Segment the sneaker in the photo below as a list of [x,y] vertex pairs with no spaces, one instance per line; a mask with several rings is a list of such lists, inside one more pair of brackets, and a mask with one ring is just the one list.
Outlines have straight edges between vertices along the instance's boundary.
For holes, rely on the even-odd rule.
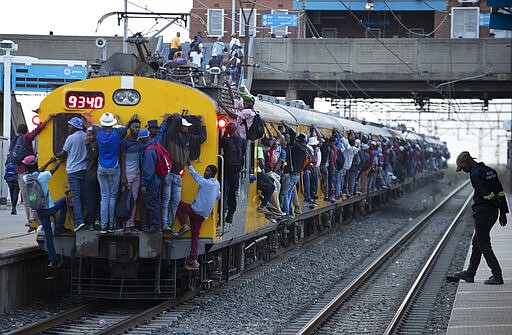
[[12,215],[17,215],[17,213],[16,209],[12,209],[11,214]]
[[260,213],[268,214],[272,214],[272,212],[268,209],[265,207],[258,207],[258,210],[256,210]]
[[185,268],[188,270],[198,270],[200,266],[199,262],[196,260],[190,261],[186,260],[188,261],[185,261]]
[[179,231],[179,235],[181,235],[189,231],[190,231],[190,227],[189,226],[185,224],[186,225],[181,226]]
[[490,279],[485,280],[484,283],[486,285],[499,285],[504,284],[503,278],[501,277],[492,276],[488,278]]
[[164,223],[162,228],[164,232],[165,231],[171,231],[172,229],[168,224]]
[[272,214],[279,216],[285,216],[286,214],[286,213],[278,209],[274,209],[276,210],[272,210]]
[[63,262],[63,258],[62,256],[58,256],[57,255],[58,259],[54,261],[49,263],[48,266],[48,267],[53,268],[58,268],[62,266]]
[[295,215],[301,215],[303,213],[300,209],[296,208],[295,209],[294,211]]
[[277,220],[273,218],[268,218],[269,221],[274,224],[277,223]]
[[469,283],[474,283],[474,276],[470,275],[467,271],[461,271],[453,274],[454,279],[455,278],[464,280]]
[[79,224],[76,228],[75,226],[74,232],[76,232],[80,230],[86,226],[85,223],[83,223]]
[[314,195],[310,197],[313,199],[311,200],[317,200],[318,198],[318,196]]
[[109,232],[105,229],[101,229],[100,232],[100,234],[106,234]]

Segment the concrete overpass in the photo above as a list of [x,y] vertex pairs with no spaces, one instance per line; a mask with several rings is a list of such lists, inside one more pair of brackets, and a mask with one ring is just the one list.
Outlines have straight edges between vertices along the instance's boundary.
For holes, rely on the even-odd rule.
[[512,97],[512,86],[511,41],[507,39],[401,39],[391,38],[378,40],[370,38],[367,39],[256,39],[253,44],[252,62],[260,64],[259,68],[252,69],[252,91],[274,95],[286,95],[288,100],[301,99],[311,105],[313,97],[354,98],[424,97],[429,98],[476,98],[487,99]]
[[[301,99],[312,106],[313,97],[354,98],[416,97],[421,98],[476,98],[487,99],[512,97],[512,62],[511,41],[507,39],[431,39],[427,38],[349,39],[277,39],[267,38],[253,40],[249,63],[260,64],[259,68],[249,67],[249,77],[252,81],[251,90],[256,93],[285,96],[290,100]],[[95,36],[17,35],[0,35],[0,39],[9,39],[18,43],[19,49],[15,54],[47,59],[72,59],[93,62],[102,57],[102,49],[95,47]],[[122,51],[122,37],[104,37],[108,40],[107,55]],[[156,40],[152,40],[151,49],[156,45]],[[136,49],[131,47],[129,51],[136,54]]]

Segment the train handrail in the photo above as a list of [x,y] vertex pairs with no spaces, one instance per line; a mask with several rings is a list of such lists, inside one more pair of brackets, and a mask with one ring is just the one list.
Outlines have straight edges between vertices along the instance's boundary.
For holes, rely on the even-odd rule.
[[221,195],[220,198],[220,220],[219,218],[220,226],[220,232],[221,230],[220,236],[224,235],[224,210],[223,205],[224,199],[223,201],[224,187],[224,160],[223,156],[218,154],[217,156],[220,160],[219,159],[220,164],[220,168],[219,170],[222,177],[222,181],[220,184]]

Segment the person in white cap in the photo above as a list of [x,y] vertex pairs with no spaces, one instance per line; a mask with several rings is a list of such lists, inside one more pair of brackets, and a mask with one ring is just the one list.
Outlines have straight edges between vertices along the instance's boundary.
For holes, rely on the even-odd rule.
[[181,176],[184,172],[184,168],[188,160],[192,161],[199,158],[201,144],[205,142],[207,138],[206,127],[202,116],[198,116],[199,135],[191,134],[189,130],[193,124],[179,114],[173,114],[168,122],[168,127],[164,135],[164,146],[169,153],[172,164],[171,172],[162,180],[162,219],[163,229],[171,232],[174,237],[180,234],[173,228],[173,224],[181,197],[182,181]]
[[[120,174],[119,149],[121,141],[126,135],[127,131],[126,127],[120,125],[119,117],[107,112],[101,116],[100,121],[101,126],[96,125],[88,113],[83,115],[93,126],[93,131],[96,136],[96,140],[98,144],[98,179],[100,186],[101,199],[100,203],[101,233],[105,234],[113,231],[117,229],[115,219],[115,205],[120,182]],[[136,113],[131,119],[137,118]]]
[[74,117],[68,121],[68,132],[69,134],[64,143],[62,151],[56,154],[56,157],[66,161],[66,170],[68,178],[68,182],[72,196],[74,221],[75,232],[85,227],[83,211],[86,195],[85,184],[87,165],[87,151],[85,143],[85,139],[86,135],[83,128],[82,118]]

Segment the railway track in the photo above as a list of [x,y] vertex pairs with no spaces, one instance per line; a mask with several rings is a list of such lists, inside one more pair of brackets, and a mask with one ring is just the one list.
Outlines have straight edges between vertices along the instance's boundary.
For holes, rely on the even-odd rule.
[[96,299],[73,309],[10,332],[5,335],[65,334],[98,335],[105,335],[134,333],[139,334],[150,334],[164,325],[168,325],[184,312],[186,307],[181,307],[178,312],[169,312],[170,309],[197,294],[195,290],[184,295],[179,299],[171,301],[167,300],[162,302],[142,301],[116,301]]
[[[304,313],[281,330],[279,334],[394,334],[406,329],[413,329],[417,332],[422,333],[421,325],[425,324],[427,319],[437,291],[445,277],[450,259],[450,250],[446,250],[447,254],[441,253],[447,248],[443,248],[452,234],[453,230],[457,228],[456,222],[470,199],[470,189],[467,181],[451,193],[438,205],[423,217],[401,237],[385,250],[356,276],[341,281]],[[458,243],[447,243],[451,248]]]

